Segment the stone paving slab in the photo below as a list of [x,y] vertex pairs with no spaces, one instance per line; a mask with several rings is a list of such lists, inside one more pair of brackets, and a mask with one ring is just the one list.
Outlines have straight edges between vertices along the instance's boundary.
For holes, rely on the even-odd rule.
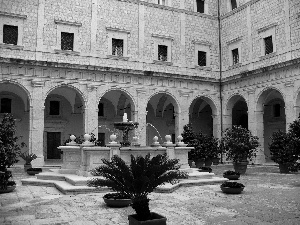
[[[255,225],[300,225],[300,174],[278,174],[278,167],[272,166],[249,166],[247,170],[247,174],[242,176],[239,181],[246,186],[241,195],[231,195],[222,193],[218,184],[216,185],[212,184],[203,186],[182,187],[171,193],[150,193],[150,209],[167,217],[167,225],[174,225]],[[121,208],[108,208],[103,202],[102,197],[105,193],[96,193],[72,195],[64,195],[53,187],[33,186],[22,186],[20,180],[29,177],[21,169],[13,169],[14,178],[18,185],[14,192],[0,195],[0,224],[7,225],[15,224],[18,225],[44,225],[48,224],[85,225],[93,224],[102,225],[123,225],[128,224],[127,215],[135,213],[131,207]],[[219,165],[213,167],[213,172],[220,177],[225,170],[232,169],[232,165]]]

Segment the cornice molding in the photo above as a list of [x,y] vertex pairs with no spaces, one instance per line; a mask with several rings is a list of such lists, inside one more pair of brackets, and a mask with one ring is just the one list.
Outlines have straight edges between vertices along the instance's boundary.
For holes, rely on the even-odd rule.
[[164,39],[168,39],[173,41],[175,39],[171,36],[169,36],[157,34],[151,34],[152,37],[157,38]]
[[82,25],[83,24],[79,22],[67,21],[62,20],[54,19],[54,21],[56,24],[60,24],[65,25],[74,26],[81,27]]
[[257,30],[258,34],[259,33],[263,32],[273,27],[279,25],[277,24],[279,23],[275,22],[274,23],[267,25],[258,29]]
[[106,29],[107,31],[120,32],[129,34],[131,32],[128,30],[115,27],[106,27]]
[[0,11],[0,16],[4,16],[9,17],[21,19],[27,19],[27,15],[16,14],[7,12]]

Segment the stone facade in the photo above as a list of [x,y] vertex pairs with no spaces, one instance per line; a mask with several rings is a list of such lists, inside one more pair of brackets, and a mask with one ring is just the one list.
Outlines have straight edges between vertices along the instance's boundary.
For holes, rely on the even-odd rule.
[[[195,0],[167,0],[164,6],[153,0],[142,1],[136,0],[72,0],[67,1],[23,0],[13,1],[3,0],[0,9],[0,99],[11,99],[11,113],[16,117],[18,133],[28,145],[27,149],[39,156],[32,164],[41,165],[48,161],[57,161],[60,157],[56,149],[57,144],[61,145],[72,133],[77,136],[87,133],[93,133],[102,138],[103,144],[108,144],[110,133],[117,132],[113,127],[113,122],[121,121],[124,111],[128,114],[129,121],[139,122],[139,128],[134,132],[142,145],[151,144],[153,136],[159,136],[159,142],[163,142],[164,136],[168,134],[173,135],[173,141],[183,130],[183,126],[189,122],[197,129],[221,138],[221,131],[233,125],[241,125],[247,127],[260,138],[261,145],[256,163],[269,162],[268,138],[274,130],[286,129],[289,123],[296,119],[300,111],[299,82],[299,27],[300,3],[296,0],[237,0],[237,9],[231,10],[230,0],[220,1],[220,15],[218,19],[218,0],[205,0],[204,13],[198,13]],[[18,26],[18,41],[16,45],[3,43],[3,25]],[[63,32],[74,34],[72,51],[62,50],[61,36]],[[122,55],[112,55],[112,39],[119,39],[123,41]],[[265,46],[264,39],[271,35],[273,39],[273,53],[264,54]],[[167,61],[158,59],[158,46],[167,46]],[[206,51],[206,66],[198,66],[198,51]],[[54,103],[59,103],[58,114],[51,112]],[[231,52],[237,48],[240,57],[233,59]]]

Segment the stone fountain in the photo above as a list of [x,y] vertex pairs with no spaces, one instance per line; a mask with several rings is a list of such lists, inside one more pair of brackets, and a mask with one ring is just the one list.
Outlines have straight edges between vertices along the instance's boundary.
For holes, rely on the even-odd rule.
[[140,123],[136,122],[128,121],[127,117],[127,113],[124,113],[123,117],[123,121],[121,122],[115,122],[114,125],[115,129],[121,130],[122,131],[122,135],[123,141],[121,142],[120,143],[122,147],[127,147],[131,145],[131,143],[128,138],[129,134],[129,131],[137,128],[139,124]]

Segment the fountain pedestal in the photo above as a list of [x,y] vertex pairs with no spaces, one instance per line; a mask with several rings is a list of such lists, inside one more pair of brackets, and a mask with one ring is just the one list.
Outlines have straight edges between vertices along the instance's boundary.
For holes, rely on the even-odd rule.
[[124,147],[126,147],[130,146],[131,143],[129,142],[128,137],[129,131],[137,128],[139,124],[138,122],[115,122],[114,125],[115,128],[122,131],[122,135],[123,141],[119,143]]

